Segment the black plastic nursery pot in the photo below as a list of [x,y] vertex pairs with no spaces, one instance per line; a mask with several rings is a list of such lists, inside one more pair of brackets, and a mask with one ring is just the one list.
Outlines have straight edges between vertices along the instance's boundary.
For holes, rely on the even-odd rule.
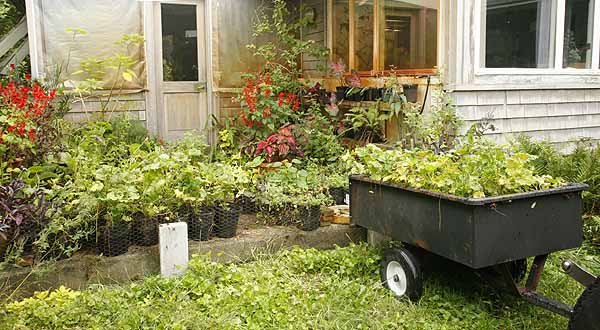
[[239,221],[240,214],[240,210],[237,204],[233,203],[225,203],[215,207],[214,232],[216,237],[223,238],[231,238],[236,236],[237,232],[237,228]]
[[331,196],[334,200],[336,205],[346,205],[345,201],[346,197],[349,193],[349,189],[348,189],[341,187],[336,187],[328,189]]
[[403,85],[404,95],[405,95],[408,102],[410,102],[414,103],[418,102],[418,87],[414,85],[405,85],[404,87]]
[[125,254],[128,250],[130,243],[129,239],[130,235],[130,227],[129,223],[123,222],[117,222],[119,223],[107,224],[98,227],[98,251],[105,256],[111,257]]
[[131,235],[130,241],[132,245],[143,246],[152,246],[158,244],[158,232],[159,220],[156,218],[142,218],[133,222],[132,227],[130,231]]
[[262,204],[258,206],[258,218],[264,221],[266,225],[271,225],[286,226],[291,225],[296,222],[296,217],[294,214],[294,208],[290,205],[287,204],[274,206],[266,204]]
[[348,99],[347,94],[349,88],[344,86],[340,86],[336,87],[336,97],[337,101],[341,101],[347,99]]
[[298,226],[300,230],[307,231],[313,231],[317,230],[320,226],[321,213],[321,209],[319,205],[311,206],[298,207]]
[[188,225],[188,235],[190,240],[199,241],[208,241],[212,232],[214,224],[215,212],[211,209],[206,208],[194,211],[189,216],[186,221]]
[[257,213],[257,206],[255,197],[251,195],[247,194],[243,194],[237,197],[235,202],[238,206],[240,209],[241,214],[253,214]]

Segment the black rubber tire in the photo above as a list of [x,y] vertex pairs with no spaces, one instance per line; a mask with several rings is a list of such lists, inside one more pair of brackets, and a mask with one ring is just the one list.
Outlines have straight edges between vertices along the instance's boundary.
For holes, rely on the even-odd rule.
[[598,278],[595,283],[586,289],[580,297],[575,305],[574,310],[569,322],[569,330],[600,330],[600,278]]
[[[420,263],[418,259],[408,250],[404,248],[385,249],[383,258],[380,265],[380,273],[382,282],[386,288],[392,290],[398,299],[408,298],[412,301],[418,301],[421,297],[423,293],[423,281]],[[406,276],[406,290],[404,294],[397,294],[390,286],[388,282],[394,280],[388,273],[388,265],[393,262],[400,265]]]

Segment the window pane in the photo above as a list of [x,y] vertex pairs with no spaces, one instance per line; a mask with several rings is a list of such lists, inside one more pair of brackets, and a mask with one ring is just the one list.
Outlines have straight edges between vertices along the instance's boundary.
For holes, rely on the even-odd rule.
[[565,17],[564,38],[563,59],[563,68],[591,68],[591,60],[590,56],[591,52],[592,24],[593,18],[590,17],[591,10],[593,7],[592,0],[566,0]]
[[163,55],[163,81],[198,81],[198,52],[197,35],[196,12],[196,6],[192,5],[166,4],[161,4],[162,33]]
[[486,7],[485,66],[489,68],[546,68],[553,67],[554,32],[552,28],[554,19],[553,8],[555,1],[551,0],[524,1],[506,0],[487,0]]
[[333,57],[335,63],[341,59],[348,67],[349,61],[349,4],[348,0],[336,0],[334,4],[333,23]]
[[373,1],[356,0],[355,3],[356,20],[355,43],[355,61],[356,69],[360,71],[369,71],[373,70],[374,36],[374,10]]
[[415,1],[384,0],[385,32],[381,34],[384,38],[383,46],[384,50],[384,70],[393,67],[397,69],[407,69],[434,68],[437,63],[437,20],[438,0]]

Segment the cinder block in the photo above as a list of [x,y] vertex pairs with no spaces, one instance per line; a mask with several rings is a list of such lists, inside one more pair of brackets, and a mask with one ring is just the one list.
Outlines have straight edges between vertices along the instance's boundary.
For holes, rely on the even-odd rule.
[[188,237],[187,224],[183,222],[167,224],[160,225],[159,230],[160,267],[161,273],[164,277],[171,277],[183,274],[187,269],[189,256],[188,245]]

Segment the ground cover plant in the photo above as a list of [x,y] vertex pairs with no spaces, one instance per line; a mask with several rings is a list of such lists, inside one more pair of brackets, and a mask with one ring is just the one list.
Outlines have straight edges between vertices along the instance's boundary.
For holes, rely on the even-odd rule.
[[[471,329],[532,329],[561,330],[566,328],[567,320],[492,289],[473,272],[460,266],[436,261],[426,280],[425,295],[418,303],[397,300],[381,285],[378,273],[379,251],[362,245],[325,251],[293,249],[281,252],[272,257],[258,256],[255,262],[225,265],[209,262],[207,257],[197,257],[190,263],[190,269],[183,277],[176,279],[148,278],[142,282],[123,287],[96,287],[83,291],[72,291],[62,288],[54,292],[42,292],[31,298],[5,305],[0,314],[0,323],[8,329],[95,329],[106,328],[131,329]],[[589,255],[585,248],[559,253],[551,257],[541,284],[542,292],[551,297],[563,299],[572,305],[582,290],[579,285],[559,271],[560,261],[567,257],[579,260],[592,271],[600,272],[600,257]]]

